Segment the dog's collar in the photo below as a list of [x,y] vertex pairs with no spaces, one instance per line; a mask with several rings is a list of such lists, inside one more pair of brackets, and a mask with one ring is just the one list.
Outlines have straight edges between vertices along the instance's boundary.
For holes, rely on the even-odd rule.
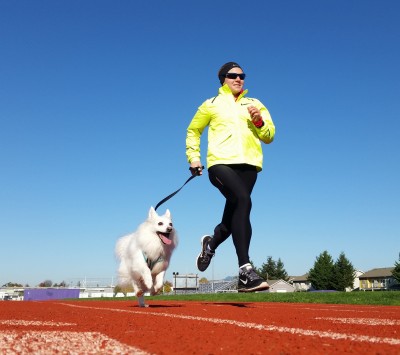
[[142,251],[142,252],[144,259],[148,266],[151,271],[157,263],[160,262],[164,261],[164,257],[161,255],[155,260],[153,260],[149,259],[147,255],[146,255],[144,251]]

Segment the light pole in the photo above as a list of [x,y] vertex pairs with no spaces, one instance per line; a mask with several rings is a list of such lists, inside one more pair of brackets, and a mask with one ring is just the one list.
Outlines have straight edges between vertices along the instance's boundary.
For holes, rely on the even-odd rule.
[[179,272],[173,272],[174,280],[174,293],[176,296],[176,280],[178,274],[179,276]]

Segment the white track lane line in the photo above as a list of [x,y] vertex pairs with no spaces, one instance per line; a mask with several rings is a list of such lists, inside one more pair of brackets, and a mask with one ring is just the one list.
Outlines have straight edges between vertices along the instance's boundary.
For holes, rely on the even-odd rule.
[[92,354],[123,354],[146,355],[149,354],[139,349],[119,342],[100,333],[94,332],[51,331],[0,331],[0,348],[2,354],[67,354],[71,355]]
[[58,303],[70,307],[101,310],[125,313],[148,315],[159,317],[164,317],[181,319],[194,320],[218,324],[227,324],[243,328],[254,329],[265,331],[283,333],[290,333],[290,334],[324,338],[328,338],[334,340],[347,340],[370,343],[377,343],[393,345],[400,345],[400,339],[392,338],[370,336],[354,334],[336,333],[324,331],[302,329],[298,328],[282,327],[271,325],[265,325],[254,323],[236,321],[227,319],[209,318],[195,316],[168,314],[170,313],[160,313],[144,311],[139,311],[107,308],[82,306],[64,303]]
[[313,319],[321,320],[325,320],[333,322],[333,323],[352,324],[368,325],[375,326],[385,326],[400,325],[400,320],[383,319],[369,318],[346,318],[324,317],[316,317]]
[[70,326],[75,326],[78,324],[74,323],[67,323],[48,321],[37,321],[19,320],[11,319],[9,320],[0,320],[0,324],[4,325],[19,326],[49,326],[53,327]]

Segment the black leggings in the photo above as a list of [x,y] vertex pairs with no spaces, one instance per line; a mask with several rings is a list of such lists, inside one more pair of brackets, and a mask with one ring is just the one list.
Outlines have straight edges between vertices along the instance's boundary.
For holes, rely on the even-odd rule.
[[215,227],[214,236],[210,244],[210,248],[214,250],[232,234],[233,242],[237,253],[239,266],[243,265],[250,262],[249,251],[252,229],[250,221],[250,213],[252,205],[251,198],[251,193],[257,179],[257,172],[256,167],[245,164],[238,164],[236,165],[214,165],[208,169],[209,177],[212,184],[217,187],[226,199],[226,202],[221,223]]

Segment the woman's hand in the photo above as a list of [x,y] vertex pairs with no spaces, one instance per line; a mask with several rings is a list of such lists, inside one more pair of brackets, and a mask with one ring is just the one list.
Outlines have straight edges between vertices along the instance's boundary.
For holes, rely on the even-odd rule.
[[195,161],[191,163],[190,164],[190,170],[193,176],[194,175],[202,175],[202,171],[204,167],[202,165],[200,161]]
[[262,121],[262,117],[260,112],[257,108],[253,106],[249,106],[248,109],[248,111],[250,115],[252,121],[256,126],[258,122]]

